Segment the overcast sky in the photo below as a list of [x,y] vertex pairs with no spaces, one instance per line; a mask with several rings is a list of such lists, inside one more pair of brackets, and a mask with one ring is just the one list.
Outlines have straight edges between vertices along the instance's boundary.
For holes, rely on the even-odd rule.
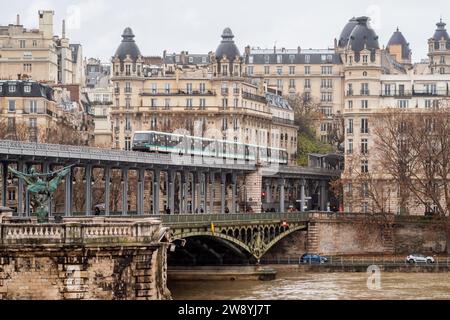
[[414,62],[427,57],[427,40],[434,34],[436,22],[442,17],[445,22],[450,22],[450,1],[446,0],[395,0],[366,1],[362,0],[319,1],[269,0],[236,0],[218,1],[196,0],[78,0],[13,0],[0,10],[0,24],[5,25],[15,22],[17,12],[21,17],[21,23],[27,28],[38,28],[38,9],[51,9],[55,11],[54,22],[54,33],[61,35],[61,20],[66,19],[67,35],[72,43],[82,43],[85,57],[93,57],[109,60],[119,45],[124,27],[131,27],[136,35],[135,39],[143,55],[161,55],[163,51],[174,52],[185,50],[194,53],[205,53],[215,50],[220,41],[221,32],[226,27],[230,27],[235,35],[235,40],[242,53],[243,49],[246,45],[265,48],[279,47],[292,48],[323,48],[332,47],[334,39],[338,37],[346,22],[353,16],[367,15],[372,17],[372,24],[379,36],[381,45],[385,45],[394,31],[398,26],[412,46]]

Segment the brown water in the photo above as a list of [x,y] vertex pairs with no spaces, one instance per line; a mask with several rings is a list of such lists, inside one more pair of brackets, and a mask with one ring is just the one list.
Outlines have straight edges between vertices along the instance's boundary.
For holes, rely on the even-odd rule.
[[361,299],[368,300],[441,299],[450,300],[450,274],[446,273],[381,273],[380,290],[369,290],[367,284],[368,277],[366,273],[302,273],[282,271],[278,273],[277,280],[269,282],[249,281],[216,281],[182,282],[169,283],[169,287],[175,300],[275,300],[357,300]]

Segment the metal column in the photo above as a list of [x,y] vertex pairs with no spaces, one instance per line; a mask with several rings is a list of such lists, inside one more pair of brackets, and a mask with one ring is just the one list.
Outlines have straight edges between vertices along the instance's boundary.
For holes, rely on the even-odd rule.
[[280,192],[280,213],[284,213],[285,211],[285,179],[281,179],[279,180]]
[[215,173],[213,172],[211,172],[209,176],[209,184],[210,182],[209,189],[209,214],[213,214],[214,208],[214,196],[215,178]]
[[208,202],[207,201],[208,183],[208,175],[206,172],[203,176],[203,207],[204,213],[207,213]]
[[[31,216],[30,207],[30,194],[27,188],[25,190],[25,213],[26,217],[30,217]],[[25,172],[28,173],[29,169],[29,165],[27,164],[25,164]]]
[[159,169],[155,169],[153,173],[154,174],[153,183],[153,214],[155,215],[159,215],[160,213],[159,205],[160,187],[160,171]]
[[64,215],[67,217],[72,216],[71,206],[72,200],[72,178],[73,170],[71,167],[68,173],[65,177],[65,190],[64,209]]
[[111,175],[111,170],[109,166],[108,166],[104,168],[105,192],[105,215],[108,216],[110,215],[110,197]]
[[138,171],[137,198],[137,214],[140,215],[144,215],[144,192],[145,188],[144,184],[145,180],[145,169],[141,167]]
[[92,165],[88,164],[85,168],[85,180],[86,178],[85,185],[85,215],[87,216],[91,216],[92,202]]
[[8,164],[5,162],[3,162],[2,165],[2,206],[5,207],[7,206],[7,200],[6,202],[7,196],[7,190],[8,182],[7,184],[8,174]]
[[304,179],[300,181],[301,190],[300,191],[300,204],[301,206],[300,211],[303,212],[305,211],[305,188],[306,182]]
[[226,173],[221,172],[221,214],[224,214],[225,212],[225,208],[226,198],[225,200],[226,194]]
[[[48,208],[48,216],[51,217],[53,213],[52,211],[53,203],[53,199],[51,198],[49,199]],[[50,168],[50,164],[47,162],[46,161],[43,165],[43,173],[49,173],[51,169]]]
[[237,201],[236,197],[237,191],[237,177],[236,173],[233,172],[232,175],[232,204],[231,213],[236,214],[237,212]]
[[327,189],[326,191],[327,182],[325,181],[321,181],[320,184],[320,211],[327,211],[327,204],[328,200],[327,199]]
[[[23,211],[24,205],[23,197],[24,191],[24,182],[22,178],[19,178],[18,181],[18,201],[17,212],[19,216],[23,216],[24,214],[24,209]],[[26,173],[26,171],[24,171],[24,164],[22,161],[17,163],[17,171]]]
[[128,168],[123,168],[122,171],[122,215],[125,216],[128,214]]
[[175,210],[175,188],[176,176],[176,172],[172,170],[170,170],[169,172],[168,170],[169,186],[169,191],[168,195],[169,195],[168,205],[170,209],[171,214],[174,214]]

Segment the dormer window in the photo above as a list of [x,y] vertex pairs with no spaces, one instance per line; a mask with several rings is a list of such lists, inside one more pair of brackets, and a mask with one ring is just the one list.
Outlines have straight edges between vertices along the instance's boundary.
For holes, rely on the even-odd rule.
[[254,62],[253,63],[254,59],[254,57],[255,56],[251,55],[249,57],[249,64],[253,64]]
[[10,93],[12,93],[16,92],[16,85],[14,84],[9,84],[9,89],[8,89]]
[[269,55],[265,55],[265,63],[268,64],[270,63],[270,56]]
[[31,85],[30,84],[26,84],[25,86],[24,84],[24,92],[26,93],[30,93],[31,91]]
[[277,55],[277,62],[278,64],[282,64],[282,55]]
[[363,63],[368,63],[368,56],[367,55],[363,55]]
[[305,63],[309,64],[310,62],[310,55],[305,55]]
[[126,66],[126,76],[130,76],[131,74],[131,67],[128,63]]
[[443,43],[440,43],[440,50],[445,50],[446,49],[446,45],[445,42],[441,42]]

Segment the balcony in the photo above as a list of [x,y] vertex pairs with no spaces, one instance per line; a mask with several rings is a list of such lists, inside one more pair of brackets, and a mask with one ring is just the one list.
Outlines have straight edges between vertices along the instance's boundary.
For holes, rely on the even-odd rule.
[[140,91],[140,95],[143,96],[215,96],[216,92],[213,90],[198,91],[176,90],[145,90],[145,89]]
[[390,97],[405,98],[414,96],[425,97],[442,97],[450,96],[450,92],[447,90],[416,90],[412,89],[414,90],[398,91],[382,91],[381,94],[382,97]]
[[242,95],[243,98],[248,100],[252,100],[257,102],[264,103],[264,104],[268,102],[267,101],[265,97],[252,94],[251,93],[243,92]]
[[361,96],[369,96],[370,95],[370,91],[368,90],[361,90],[360,93]]
[[277,117],[273,117],[272,119],[274,123],[281,124],[295,125],[295,121],[290,119],[286,119]]

